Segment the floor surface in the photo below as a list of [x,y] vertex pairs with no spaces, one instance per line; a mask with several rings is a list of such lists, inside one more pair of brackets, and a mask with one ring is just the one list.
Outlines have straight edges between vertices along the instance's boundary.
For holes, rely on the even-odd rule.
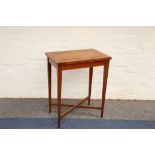
[[[36,98],[31,99],[25,98],[27,99],[0,98],[0,118],[55,118],[57,115],[57,107],[55,106],[52,107],[52,112],[50,115],[48,112],[48,100],[46,99],[34,99]],[[104,117],[103,119],[118,120],[155,120],[155,101],[128,100],[106,100],[105,106]],[[81,109],[77,109],[73,111],[73,112],[66,116],[66,118],[73,118],[92,119],[100,119],[100,110]],[[64,98],[63,103],[76,103],[80,101],[81,100],[75,100],[65,99]],[[92,100],[90,104],[100,106],[101,104],[101,100]],[[62,108],[62,111],[64,111],[68,108]],[[56,103],[56,100],[53,100],[54,103]]]

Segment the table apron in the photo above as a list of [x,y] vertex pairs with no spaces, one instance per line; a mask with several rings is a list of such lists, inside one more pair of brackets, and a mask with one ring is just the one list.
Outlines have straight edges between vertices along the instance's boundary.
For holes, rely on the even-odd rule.
[[97,61],[95,62],[89,62],[85,63],[71,64],[66,65],[68,64],[66,64],[61,66],[60,64],[59,68],[60,66],[62,70],[68,70],[77,69],[91,67],[100,66],[104,66],[106,62],[107,61]]

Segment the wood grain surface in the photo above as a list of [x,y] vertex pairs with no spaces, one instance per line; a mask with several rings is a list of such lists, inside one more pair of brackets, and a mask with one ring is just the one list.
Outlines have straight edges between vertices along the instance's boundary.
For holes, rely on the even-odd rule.
[[46,53],[47,57],[53,61],[53,63],[57,64],[58,65],[73,64],[89,62],[99,61],[106,60],[110,60],[111,58],[111,57],[94,49],[84,49],[82,50],[74,50],[64,51],[52,52],[48,52]]

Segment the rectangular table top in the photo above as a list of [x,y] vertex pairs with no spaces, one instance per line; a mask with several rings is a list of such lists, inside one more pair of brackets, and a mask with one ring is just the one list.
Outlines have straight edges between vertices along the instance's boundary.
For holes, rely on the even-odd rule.
[[103,53],[98,51],[95,49],[84,49],[80,50],[73,50],[63,51],[51,52],[47,52],[46,54],[48,58],[52,60],[55,64],[60,65],[76,64],[81,63],[93,62],[97,61],[110,60],[111,58],[111,57]]

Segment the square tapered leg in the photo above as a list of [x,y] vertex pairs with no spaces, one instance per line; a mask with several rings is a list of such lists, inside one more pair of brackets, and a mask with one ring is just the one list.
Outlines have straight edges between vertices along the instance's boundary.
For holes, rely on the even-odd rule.
[[93,71],[93,67],[89,67],[89,82],[88,95],[88,105],[90,105],[91,94],[92,84]]
[[52,106],[51,99],[51,72],[52,70],[51,65],[48,58],[47,59],[47,64],[48,78],[48,99],[49,109],[49,113],[51,113],[51,104]]
[[103,82],[102,95],[102,102],[101,115],[101,119],[103,116],[104,109],[105,99],[106,93],[107,83],[108,75],[109,65],[109,61],[106,61],[105,65],[104,66],[104,71],[103,78]]
[[58,128],[60,128],[61,114],[61,95],[62,81],[62,69],[60,68],[58,68],[57,73],[57,97],[58,111]]

